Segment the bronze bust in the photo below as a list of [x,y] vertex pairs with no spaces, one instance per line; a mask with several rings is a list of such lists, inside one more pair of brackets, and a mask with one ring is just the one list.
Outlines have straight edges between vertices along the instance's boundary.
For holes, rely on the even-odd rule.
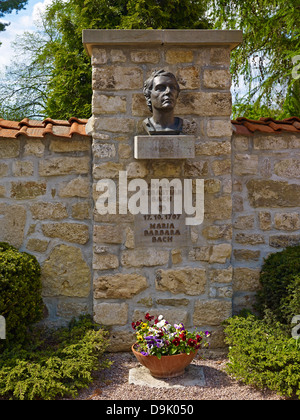
[[152,113],[152,117],[145,119],[143,123],[145,129],[149,135],[178,135],[182,133],[183,119],[174,116],[174,110],[180,90],[179,85],[174,74],[165,71],[161,69],[153,72],[149,79],[145,80],[143,91],[148,107]]

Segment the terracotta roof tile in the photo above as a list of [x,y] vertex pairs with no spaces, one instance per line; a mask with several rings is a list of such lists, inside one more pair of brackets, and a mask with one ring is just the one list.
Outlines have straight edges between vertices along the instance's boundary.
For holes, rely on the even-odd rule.
[[[43,138],[48,134],[59,137],[71,138],[73,134],[88,136],[85,131],[85,128],[88,121],[87,119],[79,119],[74,117],[68,120],[55,120],[48,118],[43,121],[32,120],[25,118],[20,122],[4,120],[0,118],[0,138],[16,138],[21,135],[33,138]],[[258,120],[254,120],[241,117],[231,121],[236,134],[246,135],[250,135],[256,132],[277,134],[275,133],[289,132],[300,133],[300,118],[296,117],[293,117],[282,120],[275,120],[272,118],[261,118]]]
[[263,117],[258,120],[253,120],[241,117],[231,122],[233,123],[235,134],[249,135],[255,132],[268,133],[273,133],[273,134],[285,132],[296,132],[300,133],[300,118],[296,117],[293,117],[282,120],[276,120],[272,118],[263,118]]
[[55,120],[48,118],[43,121],[33,120],[26,118],[19,122],[5,120],[0,117],[0,138],[16,138],[21,135],[33,138],[44,138],[48,134],[60,137],[71,138],[73,134],[76,134],[86,136],[85,127],[88,121],[87,119],[72,118],[68,121],[64,120]]

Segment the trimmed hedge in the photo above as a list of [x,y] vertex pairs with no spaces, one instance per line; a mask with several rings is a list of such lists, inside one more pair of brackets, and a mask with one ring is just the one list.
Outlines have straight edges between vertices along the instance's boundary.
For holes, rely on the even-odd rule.
[[41,283],[41,271],[39,263],[35,257],[24,252],[20,252],[15,248],[6,243],[0,243],[0,315],[4,316],[6,320],[6,345],[17,342],[22,342],[26,339],[28,327],[41,320],[43,315],[43,303],[41,295],[42,284]]
[[287,247],[284,251],[271,254],[265,259],[260,276],[260,282],[263,288],[257,294],[256,298],[257,302],[255,309],[263,316],[265,309],[271,310],[277,321],[286,325],[290,325],[293,316],[300,313],[300,282],[299,278],[300,274],[300,246]]
[[281,324],[274,324],[270,325],[266,320],[260,320],[252,314],[246,317],[238,316],[233,317],[226,321],[225,333],[226,335],[226,342],[229,346],[229,362],[227,366],[228,373],[233,374],[235,378],[242,381],[247,384],[256,386],[262,389],[267,388],[274,391],[283,396],[290,397],[297,396],[300,400],[300,341],[286,336],[283,332]]

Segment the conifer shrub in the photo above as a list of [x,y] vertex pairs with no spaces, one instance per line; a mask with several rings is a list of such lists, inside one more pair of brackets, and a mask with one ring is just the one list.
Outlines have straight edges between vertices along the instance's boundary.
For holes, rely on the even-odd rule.
[[[22,342],[26,339],[28,328],[42,319],[43,313],[43,303],[41,295],[41,271],[39,263],[35,257],[27,253],[18,251],[16,248],[6,243],[0,243],[0,315],[4,316],[6,323],[6,336],[5,345],[17,342]],[[1,345],[3,349],[3,341]]]
[[283,251],[271,254],[265,259],[260,276],[261,290],[257,293],[255,310],[256,309],[262,317],[266,309],[272,312],[276,320],[285,325],[290,325],[293,316],[300,313],[300,261],[300,246],[295,246],[284,249]]
[[94,380],[94,372],[109,367],[112,363],[104,358],[104,354],[109,343],[108,337],[109,333],[93,322],[89,315],[82,315],[77,319],[73,319],[67,327],[62,327],[56,330],[46,330],[38,327],[30,333],[31,342],[27,340],[26,345],[16,344],[0,354],[0,396],[6,399],[19,400],[53,400],[63,397],[76,397],[79,389],[86,387]]
[[300,399],[300,341],[290,337],[282,330],[282,325],[278,323],[274,323],[274,318],[265,316],[264,319],[259,319],[251,313],[246,316],[235,316],[226,321],[225,331],[226,337],[226,342],[229,346],[227,372],[231,374],[237,379],[247,384],[262,389],[269,389],[285,397],[295,397]]

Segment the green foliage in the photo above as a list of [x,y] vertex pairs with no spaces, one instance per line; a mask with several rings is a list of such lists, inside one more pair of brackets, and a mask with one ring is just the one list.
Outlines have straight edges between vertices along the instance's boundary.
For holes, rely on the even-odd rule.
[[[91,84],[92,79],[90,58],[85,51],[82,42],[82,29],[123,29],[208,28],[209,24],[205,16],[208,0],[99,0],[55,0],[49,6],[43,18],[41,31],[35,34],[26,33],[19,38],[15,46],[17,50],[16,66],[10,67],[6,74],[6,80],[0,84],[0,102],[6,111],[6,118],[19,119],[18,116],[36,118],[50,117],[56,119],[68,119],[72,117],[87,118],[91,116],[92,89]],[[27,54],[24,63],[20,66],[20,56],[24,57],[24,50]]]
[[37,399],[52,400],[59,396],[77,396],[78,389],[88,386],[93,380],[93,372],[111,366],[110,362],[104,359],[103,355],[109,343],[107,337],[108,333],[94,324],[89,316],[82,316],[77,320],[72,320],[68,327],[50,331],[35,331],[30,345],[25,346],[15,346],[0,355],[0,395],[10,399],[23,400],[32,400]]
[[[300,99],[298,95],[291,101],[290,93],[297,80],[291,75],[294,65],[292,60],[294,56],[300,55],[300,39],[299,34],[300,8],[298,0],[234,0],[229,2],[225,0],[212,0],[210,17],[214,21],[216,29],[239,29],[243,31],[243,43],[232,52],[231,68],[234,81],[237,85],[242,74],[247,91],[242,99],[238,101],[245,105],[249,104],[263,105],[270,109],[278,110],[283,117],[299,116]],[[242,115],[248,117],[247,113]]]
[[127,14],[122,16],[119,27],[123,29],[206,29],[210,27],[208,21],[204,16],[207,9],[207,1],[181,0],[130,0],[126,2]]
[[15,248],[6,243],[0,243],[0,315],[4,316],[6,320],[6,335],[7,339],[4,343],[23,342],[27,336],[27,328],[37,322],[42,318],[43,310],[43,304],[41,296],[41,273],[39,264],[35,257],[26,253],[20,252]]
[[256,386],[262,389],[267,388],[287,397],[292,397],[297,395],[300,400],[300,346],[299,339],[288,338],[283,332],[279,324],[270,324],[265,320],[261,320],[252,315],[245,317],[237,316],[233,317],[226,322],[225,332],[226,336],[226,342],[229,346],[229,362],[227,366],[227,371],[238,379],[247,384]]
[[[0,1],[0,17],[3,17],[4,15],[12,13],[15,9],[17,11],[24,8],[28,2],[28,0],[6,0],[4,1]],[[0,22],[0,31],[3,31],[8,24],[3,24],[5,23]]]
[[266,308],[271,310],[277,320],[284,324],[289,325],[293,316],[300,312],[300,300],[296,301],[300,293],[300,284],[299,280],[300,270],[300,246],[288,247],[283,251],[271,254],[265,260],[261,270],[260,279],[262,288],[257,294],[257,301],[256,308],[262,315]]

